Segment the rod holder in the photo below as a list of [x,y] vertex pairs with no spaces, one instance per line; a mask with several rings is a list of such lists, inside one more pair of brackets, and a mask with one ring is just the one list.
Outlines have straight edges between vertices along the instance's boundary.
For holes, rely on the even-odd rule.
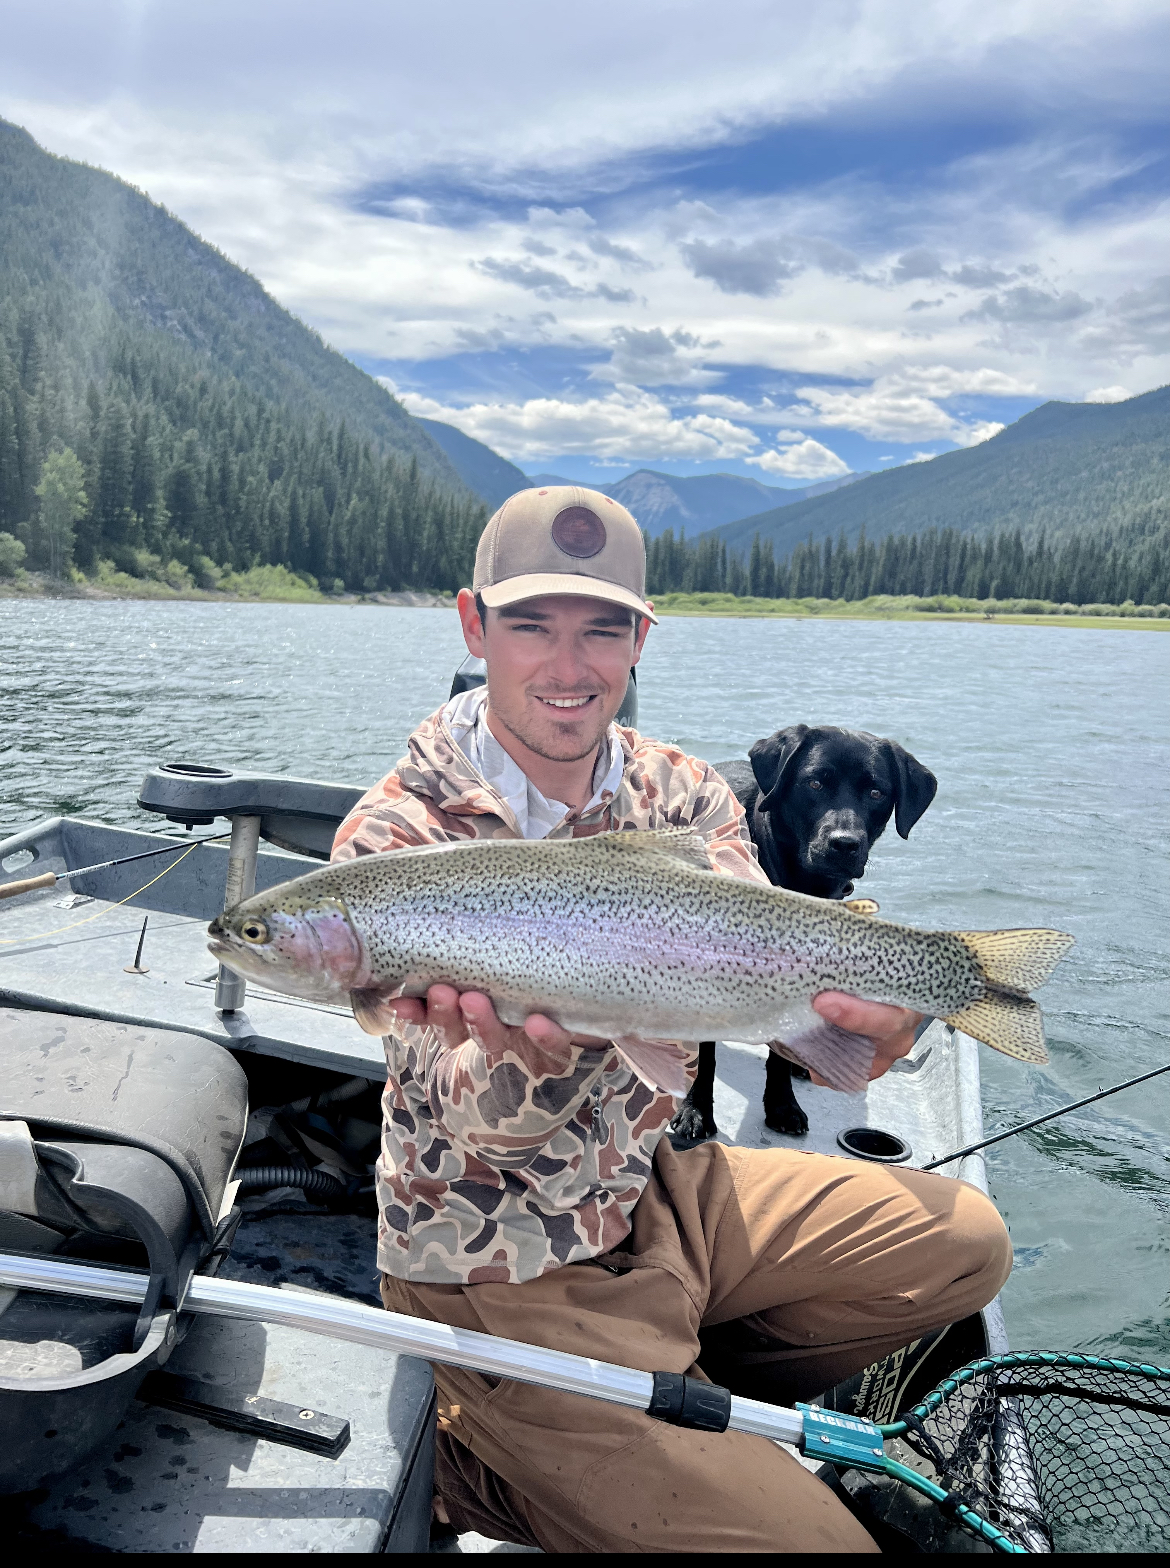
[[[259,816],[238,815],[231,818],[232,824],[225,892],[224,909],[229,910],[252,896],[255,892],[256,872],[261,820]],[[235,1011],[242,1007],[246,993],[246,980],[221,964],[219,968],[214,999],[214,1008],[226,1012]]]

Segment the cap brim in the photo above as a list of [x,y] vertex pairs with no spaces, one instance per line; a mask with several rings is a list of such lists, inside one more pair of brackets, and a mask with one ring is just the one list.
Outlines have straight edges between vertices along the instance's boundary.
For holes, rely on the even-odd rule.
[[657,618],[649,606],[632,591],[620,585],[581,574],[529,574],[515,577],[478,590],[486,607],[498,609],[545,595],[572,595],[622,605],[658,625]]

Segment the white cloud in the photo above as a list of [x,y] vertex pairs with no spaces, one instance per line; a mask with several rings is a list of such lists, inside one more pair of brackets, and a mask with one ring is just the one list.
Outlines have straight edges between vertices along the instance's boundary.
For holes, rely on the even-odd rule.
[[[749,456],[744,460],[775,476],[813,480],[841,477],[851,472],[849,466],[832,451],[817,441],[807,438],[776,451],[768,451],[758,456]],[[781,432],[781,435],[798,433]]]
[[968,426],[961,426],[954,438],[961,447],[972,447],[982,443],[996,435],[1006,427],[1002,423],[991,421],[978,421]]
[[692,401],[695,406],[721,413],[733,418],[758,420],[758,411],[741,399],[721,394],[703,393],[696,396]]
[[1020,384],[1015,378],[993,371],[959,372],[943,366],[903,369],[877,379],[864,389],[803,385],[796,394],[803,401],[779,412],[802,423],[853,430],[877,441],[894,440],[907,443],[926,439],[947,440],[968,447],[994,435],[1003,425],[981,420],[968,425],[933,400],[961,393],[1018,391]]
[[1099,387],[1086,393],[1083,400],[1086,403],[1110,404],[1127,400],[1133,396],[1128,388],[1118,385]]
[[400,393],[400,400],[412,415],[446,421],[519,463],[552,456],[576,454],[618,459],[665,458],[705,460],[741,458],[760,444],[754,434],[725,419],[705,414],[675,418],[666,404],[651,394],[629,386],[617,388],[607,396],[576,401],[537,397],[521,403],[480,403],[460,407],[448,406],[416,393]]

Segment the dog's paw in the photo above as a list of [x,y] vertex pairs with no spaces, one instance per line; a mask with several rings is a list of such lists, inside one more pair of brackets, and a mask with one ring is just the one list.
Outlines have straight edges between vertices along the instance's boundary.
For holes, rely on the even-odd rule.
[[798,1103],[794,1101],[771,1107],[765,1106],[765,1125],[773,1131],[792,1136],[799,1136],[808,1132],[809,1124],[807,1116]]
[[672,1141],[692,1143],[699,1142],[715,1135],[718,1129],[713,1119],[688,1102],[684,1102],[669,1125]]

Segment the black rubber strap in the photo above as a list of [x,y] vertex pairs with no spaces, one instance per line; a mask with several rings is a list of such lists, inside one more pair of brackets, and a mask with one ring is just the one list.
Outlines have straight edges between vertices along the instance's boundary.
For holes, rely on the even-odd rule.
[[680,1374],[656,1371],[653,1375],[653,1394],[646,1414],[670,1424],[706,1431],[721,1432],[728,1428],[731,1411],[731,1393],[725,1388]]

